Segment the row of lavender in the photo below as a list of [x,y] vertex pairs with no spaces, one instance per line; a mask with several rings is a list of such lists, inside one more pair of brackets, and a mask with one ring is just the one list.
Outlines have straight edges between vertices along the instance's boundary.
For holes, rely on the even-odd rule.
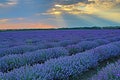
[[61,39],[59,42],[48,42],[50,41],[46,42],[41,42],[39,39],[39,42],[36,42],[33,40],[32,39],[27,41],[26,43],[20,41],[16,43],[15,41],[14,43],[14,40],[10,42],[0,42],[0,49],[1,49],[4,48],[2,49],[8,48],[20,46],[25,46],[23,45],[28,46],[32,46],[40,44],[45,44],[43,45],[49,46],[49,44],[57,44],[53,46],[59,46],[57,45],[62,46],[66,46],[66,45],[71,43],[72,42],[73,44],[73,41],[76,42],[74,41],[78,42],[76,41],[90,40],[102,38],[107,37],[109,36],[104,36],[102,37],[94,37],[86,39],[80,39],[82,38],[75,40],[64,40],[64,37],[62,41]]
[[79,42],[80,41],[74,40],[75,41],[71,40],[67,40],[65,41],[56,42],[46,43],[42,43],[35,45],[27,45],[17,46],[9,48],[0,49],[0,57],[2,57],[6,55],[15,54],[22,54],[26,52],[29,52],[34,51],[40,49],[44,49],[56,47],[65,46],[75,44]]
[[[39,49],[43,49],[55,47],[65,46],[72,45],[73,46],[75,46],[71,44],[75,44],[79,42],[79,40],[65,40],[67,41],[62,41],[55,43],[56,42],[52,43],[43,43],[45,44],[41,43],[36,45],[27,45],[17,46],[9,48],[6,48],[0,49],[0,57],[2,57],[6,55],[13,54],[22,54],[26,52],[29,52],[34,51]],[[116,39],[116,41],[120,39],[120,37],[114,37],[110,38],[106,38],[110,41],[115,41]],[[68,47],[70,48],[72,46]],[[93,38],[92,40],[94,40]]]
[[[31,31],[29,36],[27,32],[27,36],[26,37],[26,33],[24,37],[20,35],[20,36],[13,36],[9,38],[9,33],[9,31],[7,35],[8,37],[5,36],[6,39],[5,42],[10,41],[7,39],[10,39],[12,42],[12,46],[7,47],[5,48],[1,48],[0,51],[2,52],[1,54],[0,52],[1,56],[0,60],[2,67],[1,68],[2,72],[12,70],[13,68],[17,68],[21,66],[28,65],[33,65],[37,63],[43,63],[43,62],[52,58],[57,58],[61,56],[66,56],[74,54],[96,47],[100,45],[105,44],[116,41],[120,40],[119,35],[119,31],[108,31],[102,32],[98,30],[99,33],[96,31],[92,33],[91,31],[85,32],[84,30],[82,34],[81,31],[77,32],[77,36],[75,35],[76,33],[76,31],[74,35],[70,32],[66,32],[71,34],[71,35],[62,34],[62,36],[60,33],[61,38],[52,36],[47,34],[45,35],[38,34],[32,35],[31,34]],[[14,45],[14,40],[11,40],[15,38],[16,39],[18,43]],[[35,55],[31,53],[36,53],[38,51],[40,53],[37,55]],[[3,42],[5,41],[1,38],[5,35],[2,35],[2,37],[0,36],[1,37],[0,41],[4,41]],[[28,45],[24,44],[24,42],[30,44]],[[0,73],[0,77],[2,75],[3,77],[3,73]],[[85,44],[82,47],[81,46],[81,44]],[[43,53],[47,53],[47,54],[43,55]],[[4,62],[5,62],[5,65],[2,65]],[[67,33],[65,32],[63,30],[63,34],[64,33]],[[27,56],[30,54],[31,54],[31,56]],[[18,35],[17,32],[14,32]],[[48,39],[47,36],[50,36]],[[106,39],[101,39],[101,38],[105,38]],[[56,47],[57,48],[52,48],[52,47]],[[50,54],[48,53],[50,51],[51,51]],[[54,52],[54,55],[53,56],[51,54],[53,54]],[[39,56],[37,57],[37,59],[36,60],[36,56]],[[62,31],[58,31],[58,32],[62,32]],[[4,43],[6,44],[10,43],[8,42],[9,43]],[[90,34],[90,35],[87,34],[91,33]],[[95,35],[94,35],[95,33],[97,34]],[[56,34],[57,36],[59,35],[57,34]],[[40,49],[42,50],[38,50],[38,49]],[[42,58],[38,58],[39,57],[41,57]],[[85,41],[88,40],[90,41]],[[81,41],[83,42],[78,42]],[[46,49],[49,48],[51,49]],[[37,32],[39,33],[39,31]],[[73,30],[72,32],[74,32]],[[54,34],[53,32],[52,34]],[[78,45],[79,43],[80,45]],[[56,57],[52,57],[54,56]],[[23,61],[22,59],[23,57]],[[32,64],[31,62],[32,60]],[[50,32],[51,34],[51,31]],[[31,35],[31,38],[30,37]],[[45,37],[47,38],[44,38]],[[94,41],[91,41],[92,40]],[[16,47],[13,47],[14,46]],[[58,50],[60,51],[57,51]],[[31,52],[32,51],[34,52]],[[25,53],[26,52],[28,53]],[[21,58],[18,58],[19,57]],[[5,69],[4,67],[5,66]]]
[[63,57],[58,58],[49,60],[43,64],[37,64],[33,66],[27,66],[19,68],[7,73],[0,73],[0,78],[6,80],[70,80],[68,79],[72,77],[70,76],[74,76],[80,74],[81,74],[85,71],[86,71],[90,68],[94,67],[94,66],[98,65],[98,62],[102,61],[111,57],[114,57],[120,55],[120,41],[116,42],[110,43],[109,44],[97,47],[93,49],[86,51],[82,53],[79,53],[75,55]]
[[[37,30],[39,31],[20,31],[4,32],[0,32],[0,48],[7,48],[15,46],[30,44],[30,45],[33,44],[53,42],[58,42],[62,40],[80,40],[85,39],[98,38],[99,35],[99,38],[102,37],[104,37],[104,38],[108,36],[117,36],[119,34],[119,30],[101,30],[103,31],[99,30],[85,30],[87,31],[83,30],[39,30],[41,31]],[[97,35],[94,35],[95,34]]]
[[119,59],[116,63],[110,64],[108,65],[100,71],[94,76],[90,79],[88,80],[120,80],[120,61]]
[[[110,43],[110,41],[103,39],[95,39],[97,40],[89,41],[85,41],[79,42],[79,43],[74,45],[70,45],[66,47],[58,47],[46,49],[36,50],[38,51],[29,52],[22,54],[18,54],[18,53],[16,54],[12,53],[12,55],[5,56],[1,58],[0,59],[0,71],[3,72],[7,72],[15,68],[17,68],[23,66],[27,64],[28,65],[32,65],[36,63],[41,63],[45,62],[45,61],[53,58],[57,58],[61,56],[67,56],[78,53],[79,52],[83,52],[83,51],[91,49],[104,44]],[[116,41],[120,38],[112,38],[111,37],[112,41]]]

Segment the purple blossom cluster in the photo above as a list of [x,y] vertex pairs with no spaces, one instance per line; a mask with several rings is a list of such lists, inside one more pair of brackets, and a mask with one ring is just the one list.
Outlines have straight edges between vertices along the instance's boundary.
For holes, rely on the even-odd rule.
[[113,37],[111,39],[111,37],[107,39],[110,41],[116,41],[120,40],[120,37],[119,36],[115,37],[117,36]]
[[95,39],[100,38],[105,38],[110,37],[119,36],[119,30],[34,30],[36,31],[32,30],[34,31],[16,31],[0,32],[0,48],[7,48],[12,47],[17,45],[34,44],[45,42],[58,42],[64,40],[66,41],[71,40],[91,40],[97,38]]
[[[98,42],[101,46],[102,44],[106,44],[112,42],[112,41],[109,41],[109,39],[95,39],[95,40],[93,40],[94,42]],[[115,40],[116,41],[116,40]],[[118,40],[117,41],[118,41]],[[114,42],[114,41],[113,41]]]
[[97,73],[96,75],[89,79],[90,80],[120,80],[120,61],[119,59],[116,63],[110,64],[108,65]]
[[83,51],[97,47],[99,44],[97,42],[89,41],[84,41],[80,42],[78,44],[74,45],[70,45],[66,47],[69,52],[69,53],[74,54],[79,52],[83,52]]
[[16,46],[8,48],[4,48],[0,49],[0,57],[2,57],[6,55],[17,54],[22,54],[26,52],[29,52],[34,51],[39,49],[43,49],[57,47],[69,45],[74,44],[78,41],[66,40],[68,41],[64,40],[63,41],[57,42],[51,42],[47,43],[49,42],[45,43],[38,43],[35,45],[24,45]]
[[58,42],[59,45],[64,47],[68,45],[75,44],[79,42],[79,40],[63,40]]
[[91,49],[101,45],[110,43],[111,42],[106,39],[96,39],[92,41],[83,41],[73,45],[69,45],[65,48],[69,51],[70,54],[75,54],[79,52],[83,52],[83,51]]
[[79,53],[75,55],[63,57],[58,58],[49,60],[43,64],[37,64],[33,66],[28,66],[22,67],[18,69],[16,69],[10,72],[4,74],[4,76],[0,78],[7,80],[69,80],[70,77],[74,75],[82,74],[83,72],[88,70],[90,68],[94,67],[99,64],[97,63],[100,61],[102,61],[111,57],[120,55],[120,47],[117,47],[119,46],[114,44],[120,44],[119,40],[118,42],[114,42],[109,44],[100,46],[90,50],[86,51],[82,53]]
[[0,80],[3,80],[4,75],[1,71],[0,74]]
[[48,48],[57,47],[62,47],[60,46],[64,47],[69,45],[76,44],[80,41],[78,40],[62,40],[58,42],[50,42],[44,43]]
[[4,76],[3,75],[2,71],[1,73],[0,71],[0,77]]
[[9,48],[4,48],[0,49],[0,57],[2,57],[6,55],[17,54],[22,54],[26,52],[30,52],[33,51],[40,49],[50,48],[54,47],[58,47],[64,45],[62,46],[73,44],[76,42],[74,41],[69,40],[68,42],[63,40],[64,41],[58,42],[60,43],[56,42],[58,43],[53,42],[49,43],[51,42],[47,43],[38,43],[35,45],[24,45],[16,46]]
[[29,52],[22,55],[20,54],[16,55],[18,54],[5,56],[1,58],[0,59],[0,71],[2,72],[6,72],[12,69],[20,67],[29,64],[27,65],[31,65],[37,63],[43,63],[43,62],[52,58],[57,58],[61,56],[68,56],[69,54],[67,50],[65,48],[61,47],[57,47],[55,48],[43,49],[32,52]]
[[[100,61],[103,61],[109,58],[119,56],[120,54],[120,30],[34,30],[36,31],[33,30],[29,31],[12,31],[0,32],[0,80],[68,80],[72,77],[82,73],[99,64]],[[115,64],[112,66],[107,65],[110,67],[104,69],[94,77],[91,79],[94,80],[102,79],[109,80],[119,80],[120,75],[119,68],[120,61]],[[98,77],[102,76],[103,77],[99,78]]]
[[[37,63],[42,63],[48,60],[53,58],[57,58],[63,56],[67,56],[71,55],[72,51],[74,51],[74,55],[76,51],[81,52],[82,52],[86,50],[94,48],[101,45],[101,43],[104,44],[102,43],[106,44],[107,40],[99,39],[100,40],[96,40],[96,42],[90,41],[85,41],[79,42],[79,43],[75,45],[76,46],[72,48],[73,47],[67,47],[68,49],[68,51],[64,48],[62,47],[51,48],[38,50],[37,51],[29,52],[22,54],[8,55],[1,58],[0,59],[0,71],[3,72],[7,72],[15,68],[18,68],[25,65],[31,65]],[[69,51],[69,53],[67,52]],[[98,41],[100,42],[97,42]],[[76,49],[74,49],[75,48],[76,48]],[[77,49],[79,49],[77,50],[76,50]]]
[[[114,57],[119,55],[120,53],[120,47],[117,47],[119,46],[112,44],[115,42],[102,46],[96,47],[97,48],[90,50],[92,51],[87,51],[90,53],[94,53],[94,55],[99,56],[99,58],[98,56],[99,61],[102,61],[111,57]],[[115,43],[120,44],[119,40],[118,42]]]
[[23,53],[28,51],[28,52],[39,49],[40,48],[36,46],[24,45],[20,45],[22,46],[17,46],[9,48],[4,48],[0,50],[0,57],[2,57],[6,55],[15,54],[23,54]]

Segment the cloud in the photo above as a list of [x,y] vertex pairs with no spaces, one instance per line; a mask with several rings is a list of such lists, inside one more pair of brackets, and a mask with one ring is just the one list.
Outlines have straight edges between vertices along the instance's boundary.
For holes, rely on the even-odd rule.
[[76,14],[74,15],[79,14],[95,14],[97,12],[102,11],[100,10],[105,11],[106,11],[114,8],[120,4],[120,0],[73,0],[75,1],[71,0],[60,0],[62,1],[58,0],[59,1],[56,0],[55,4],[52,9],[49,10],[45,13],[44,14],[58,15],[65,14]]
[[20,20],[21,21],[25,19],[26,18],[19,17],[21,18],[16,18],[16,20]]
[[9,19],[0,19],[0,23],[5,23],[9,21]]
[[18,18],[4,18],[0,19],[0,23],[6,23],[15,21],[19,21],[17,22],[25,20],[25,18],[20,17]]
[[18,4],[18,0],[8,0],[4,2],[1,2],[0,4],[0,8],[3,7],[8,7],[13,6],[17,4]]

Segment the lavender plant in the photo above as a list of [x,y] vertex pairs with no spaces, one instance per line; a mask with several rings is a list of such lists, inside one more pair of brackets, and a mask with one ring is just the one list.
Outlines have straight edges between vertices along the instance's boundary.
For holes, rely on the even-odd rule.
[[62,47],[54,48],[39,50],[31,52],[25,53],[21,55],[21,54],[10,55],[2,57],[0,60],[0,71],[5,72],[12,70],[12,69],[20,67],[26,65],[31,65],[37,63],[41,63],[45,62],[45,61],[53,58],[57,58],[63,56],[67,56],[71,55],[72,51],[76,52],[77,53],[76,51],[81,52],[88,49],[94,48],[98,46],[97,41],[96,43],[92,41],[83,41],[78,44],[76,45],[80,45],[76,47],[76,46],[72,48],[73,47],[68,48],[70,47],[66,47],[71,50],[69,51],[70,53]]
[[106,67],[99,71],[96,75],[89,79],[90,80],[120,80],[120,60],[118,61],[117,62],[112,64],[108,64]]
[[5,48],[1,50],[0,51],[0,57],[2,57],[6,55],[15,54],[24,54],[22,53],[29,51],[27,52],[39,49],[39,47],[33,46],[23,45],[21,46],[17,46],[9,48],[5,49],[7,48]]
[[[30,31],[12,31],[0,32],[0,64],[1,68],[0,76],[0,80],[69,80],[72,76],[76,75],[81,74],[85,71],[86,71],[95,66],[98,65],[99,62],[112,57],[118,56],[120,55],[120,30],[35,30],[37,31],[32,30]],[[113,73],[112,71],[116,66],[111,69],[107,69],[112,72],[102,71],[108,73],[104,76],[107,77],[104,79],[114,79],[118,80],[120,79],[115,77],[114,74],[112,78],[108,78],[110,73],[111,77]],[[54,50],[52,50],[48,48],[59,47],[58,49],[54,48]],[[60,49],[63,48],[59,46],[63,46],[67,49]],[[119,73],[115,73],[115,75],[119,76]],[[42,63],[45,62],[44,64],[39,64],[37,63]],[[9,73],[1,73],[1,72],[5,72],[4,71]],[[119,67],[116,72],[119,71]],[[119,41],[119,42],[115,42],[115,41]],[[69,54],[67,50],[69,50]],[[46,48],[45,49],[45,50],[42,49]],[[81,52],[84,51],[86,52]],[[74,54],[76,55],[71,55]],[[70,56],[65,56],[68,55]]]
[[[89,51],[88,51],[74,55],[70,56],[62,57],[56,59],[52,59],[46,62],[44,63],[46,64],[37,64],[33,66],[27,66],[17,69],[14,70],[5,74],[5,78],[4,76],[3,79],[14,80],[36,80],[34,79],[43,80],[69,80],[70,77],[74,75],[82,74],[83,72],[88,70],[88,69],[93,67],[99,64],[97,63],[102,60],[102,61],[113,56],[117,56],[120,55],[120,48],[118,47],[116,45],[116,48],[112,49],[115,45],[113,43],[109,43],[111,44],[105,45],[103,45],[101,49],[101,46],[96,48]],[[104,49],[105,48],[105,50],[109,50],[108,49],[111,51],[106,51],[106,52],[101,54],[101,52],[95,52],[95,51]],[[112,46],[113,47],[111,47],[107,47],[105,46],[109,46],[107,45]],[[109,55],[111,56],[106,56],[106,54]],[[115,55],[116,54],[118,55]],[[106,57],[103,57],[104,56]]]
[[67,50],[62,47],[55,47],[57,48],[52,48],[39,50],[29,53],[31,52],[29,52],[22,55],[19,54],[17,55],[18,54],[5,56],[1,58],[0,59],[0,71],[2,72],[6,72],[12,70],[12,69],[20,67],[26,65],[31,65],[37,63],[41,63],[45,62],[45,61],[50,59],[53,58],[57,58],[61,56],[68,56],[69,54]]
[[65,48],[69,51],[70,54],[75,54],[79,52],[83,52],[83,51],[91,49],[101,45],[109,43],[110,41],[103,39],[105,40],[101,39],[96,39],[98,40],[90,41],[82,41],[75,45],[70,45]]

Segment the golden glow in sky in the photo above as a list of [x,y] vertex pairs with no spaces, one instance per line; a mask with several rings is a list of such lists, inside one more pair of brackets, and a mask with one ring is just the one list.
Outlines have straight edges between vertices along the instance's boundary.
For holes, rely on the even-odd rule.
[[52,14],[55,15],[67,13],[70,14],[94,14],[100,11],[106,11],[112,9],[114,9],[114,7],[120,4],[120,0],[88,0],[88,2],[87,3],[81,2],[80,2],[73,4],[67,5],[57,4],[56,3],[52,9],[48,10],[48,14]]
[[0,29],[11,29],[18,28],[16,29],[23,28],[49,28],[68,27],[74,27],[79,26],[77,27],[84,26],[110,26],[114,25],[116,26],[120,25],[120,0],[0,0]]
[[[98,17],[108,20],[115,22],[116,22],[120,23],[120,8],[116,7],[120,5],[120,0],[88,0],[88,2],[84,3],[86,2],[80,2],[73,4],[67,4],[69,5],[63,4],[56,4],[49,10],[48,10],[46,14],[54,15],[58,16],[56,15],[69,14],[78,16],[82,14],[95,15]],[[117,11],[114,11],[115,10]]]

